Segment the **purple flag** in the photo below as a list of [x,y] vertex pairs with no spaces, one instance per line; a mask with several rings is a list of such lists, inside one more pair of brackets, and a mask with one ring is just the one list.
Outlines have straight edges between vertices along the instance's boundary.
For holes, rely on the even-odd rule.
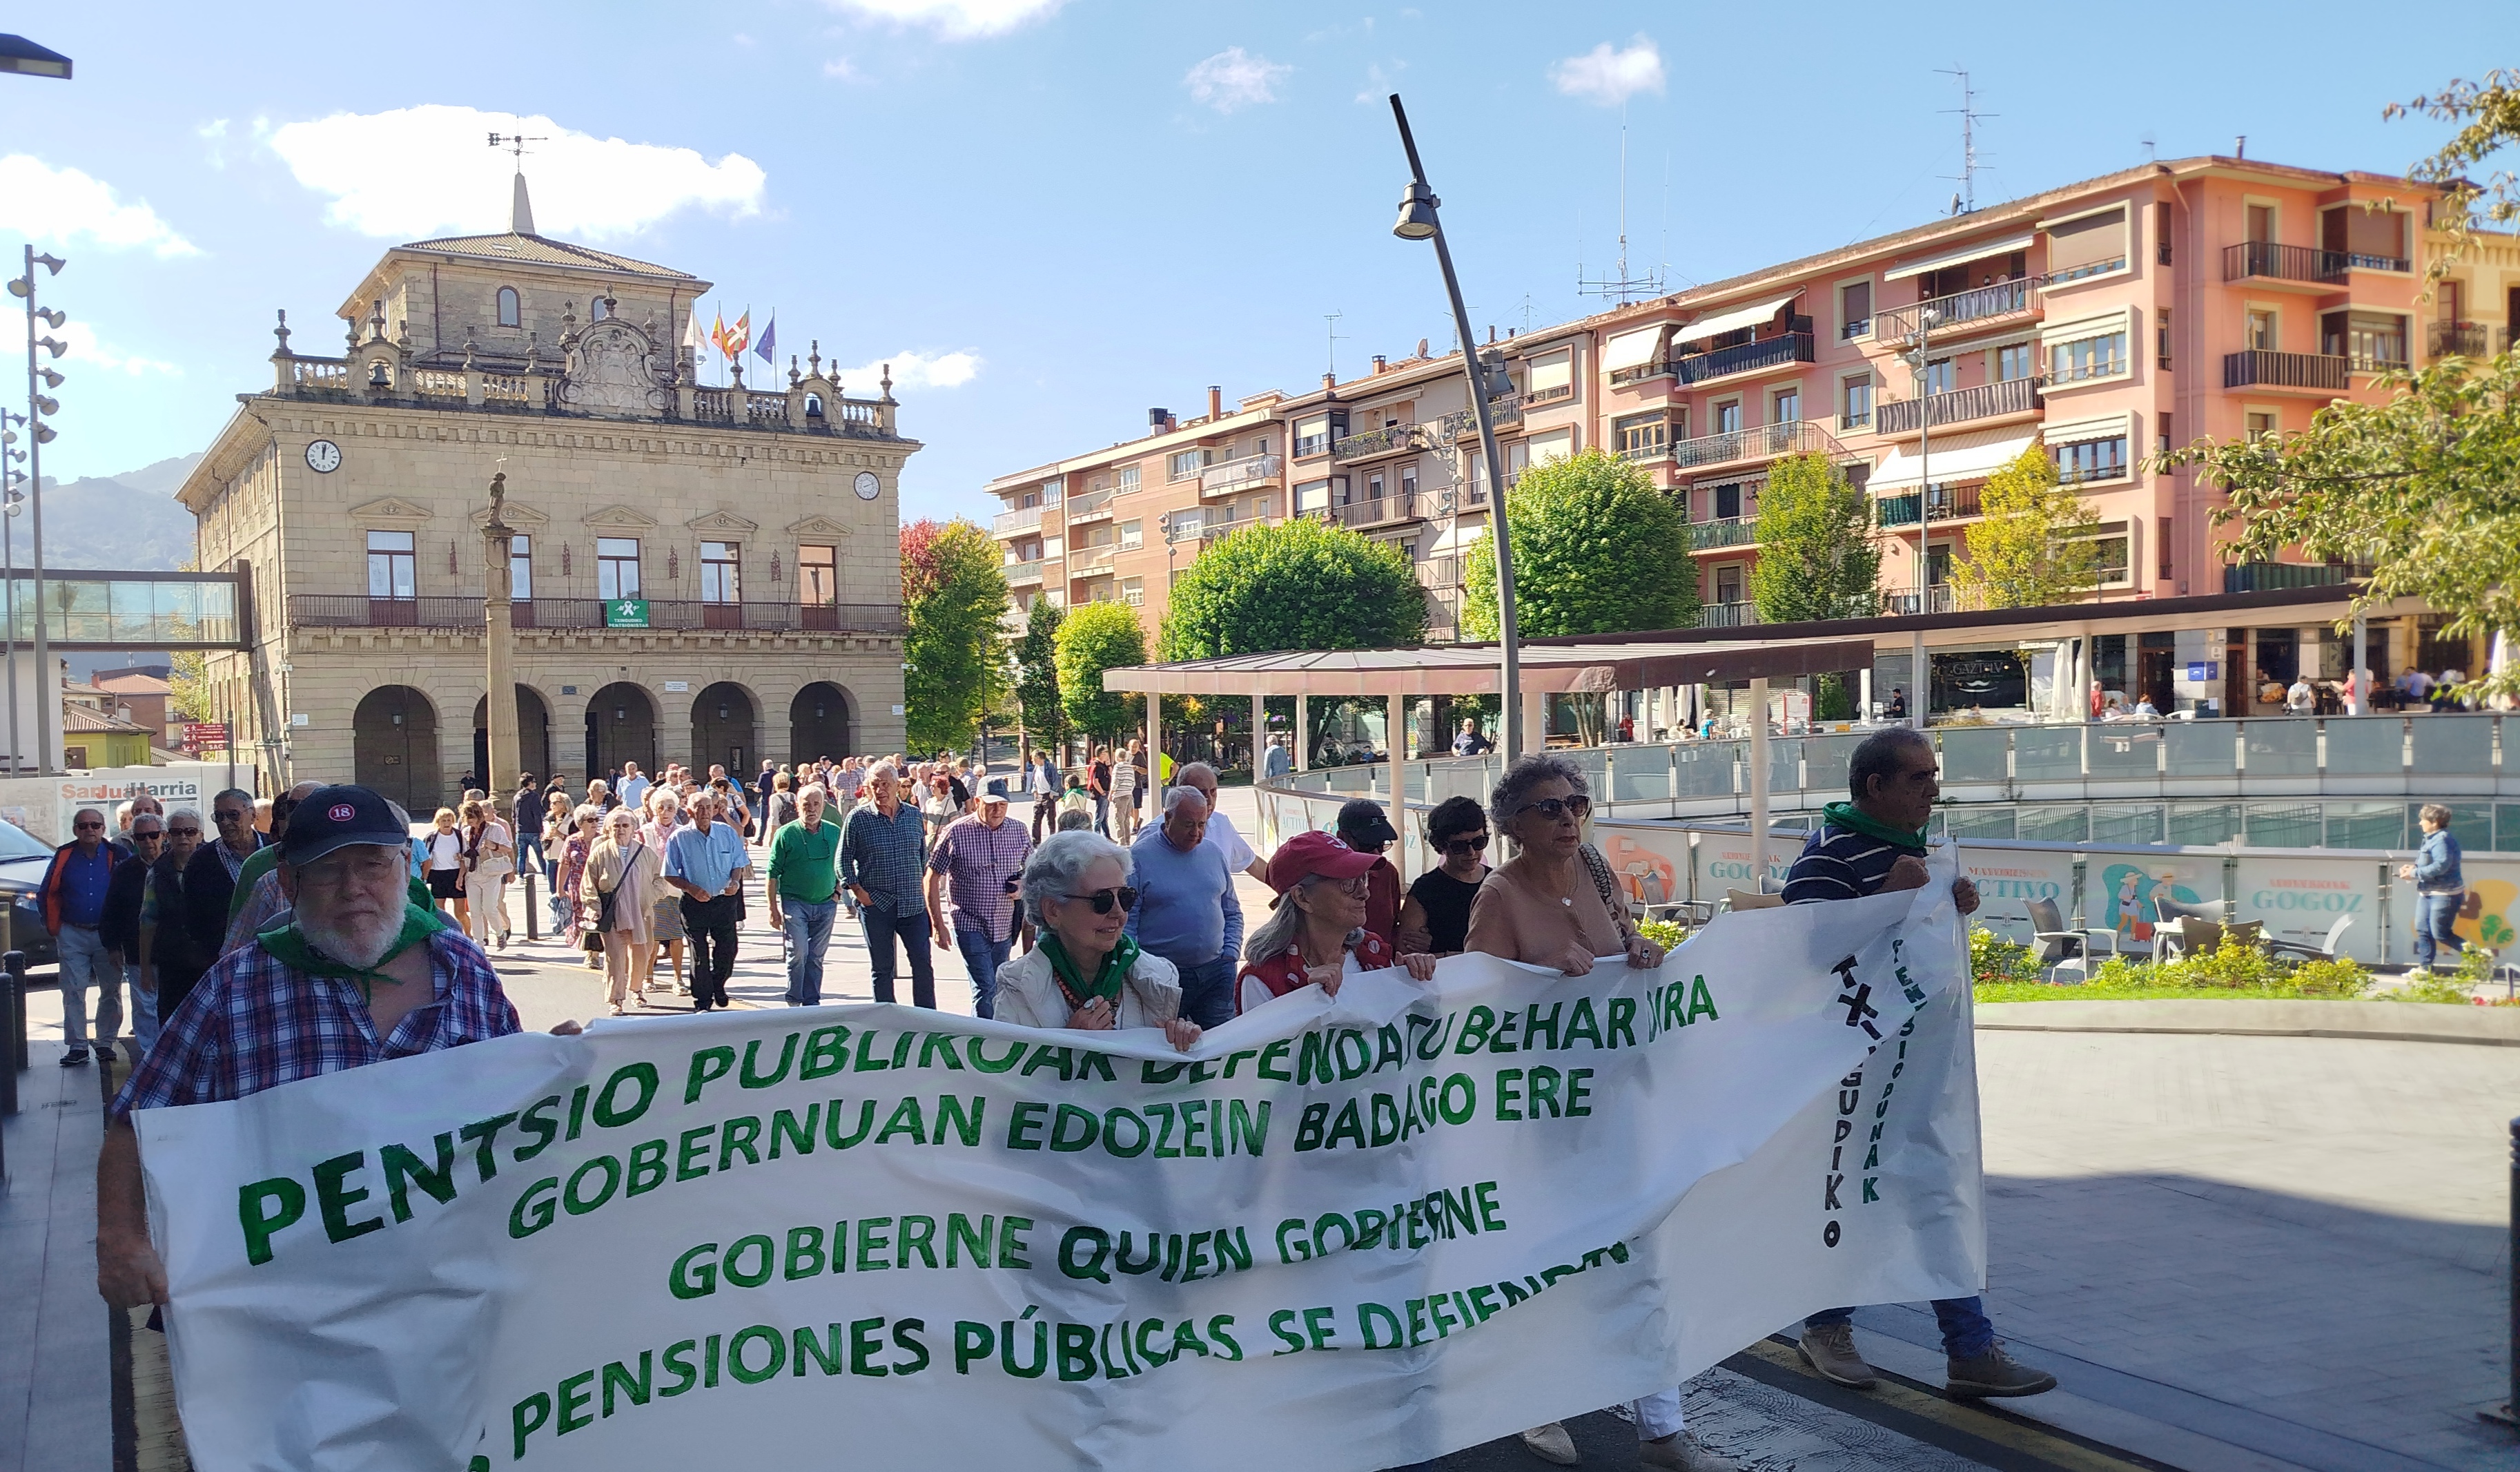
[[776,328],[775,315],[766,326],[754,349],[761,359],[775,368],[775,355]]

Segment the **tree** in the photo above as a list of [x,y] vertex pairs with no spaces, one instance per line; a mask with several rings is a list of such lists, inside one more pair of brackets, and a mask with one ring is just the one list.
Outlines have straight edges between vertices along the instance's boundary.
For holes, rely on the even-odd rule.
[[2076,491],[2059,485],[2056,467],[2047,452],[2035,445],[1990,477],[1981,493],[1982,520],[1968,529],[1965,539],[1968,558],[1953,568],[1951,577],[1958,602],[1968,609],[1995,609],[2043,606],[2071,602],[2093,585],[2097,567],[2097,518]]
[[1821,454],[1797,454],[1776,462],[1760,494],[1757,528],[1759,554],[1750,575],[1751,599],[1762,621],[1774,623],[1872,616],[1876,611],[1880,552],[1872,539],[1871,507],[1864,491],[1850,484],[1840,470]]
[[1014,692],[1020,703],[1024,737],[1032,747],[1057,750],[1065,734],[1066,721],[1061,706],[1057,658],[1058,632],[1063,621],[1063,611],[1046,596],[1036,598],[1027,613],[1025,630],[1014,642],[1015,680]]
[[205,658],[200,650],[176,650],[171,655],[169,713],[184,722],[203,722],[212,719]]
[[942,524],[925,519],[901,528],[902,594],[907,632],[904,643],[907,742],[912,751],[926,753],[968,746],[992,690],[1005,680],[1001,625],[1010,605],[1001,553],[987,531],[965,519]]
[[1328,650],[1404,646],[1423,642],[1427,621],[1425,596],[1405,554],[1396,546],[1308,517],[1237,531],[1201,552],[1173,589],[1159,639],[1160,657],[1169,662],[1282,650]]
[[2433,212],[2433,227],[2448,234],[2448,246],[2428,267],[2428,280],[2438,281],[2468,252],[2479,223],[2506,228],[2520,222],[2520,181],[2510,169],[2497,169],[2481,184],[2470,182],[2469,170],[2509,145],[2520,142],[2520,70],[2494,69],[2486,72],[2482,84],[2455,79],[2442,91],[2384,108],[2383,117],[2394,118],[2419,115],[2462,124],[2447,145],[2409,168],[2408,177],[2443,188],[2442,206]]
[[[2213,513],[2217,525],[2237,521],[2241,529],[2225,550],[2235,561],[2269,561],[2289,547],[2314,560],[2367,565],[2370,574],[2354,593],[2354,613],[2410,596],[2451,619],[2444,631],[2456,637],[2520,630],[2520,362],[2508,351],[2489,360],[2447,359],[2418,373],[2384,380],[2395,391],[2384,405],[2331,400],[2302,433],[2287,437],[2204,441],[2154,459],[2156,471],[2186,465],[2228,487],[2229,502]],[[2470,681],[2460,693],[2475,696],[2520,695],[2520,670],[2507,668]]]
[[1117,602],[1095,602],[1069,611],[1056,633],[1056,672],[1065,716],[1078,732],[1089,737],[1107,738],[1143,722],[1144,696],[1105,691],[1102,681],[1103,670],[1146,664],[1148,655],[1145,635],[1134,609]]
[[[1639,466],[1617,462],[1596,448],[1572,459],[1533,466],[1507,494],[1519,633],[1526,638],[1695,626],[1699,611],[1694,566],[1688,554],[1683,514]],[[1498,631],[1494,540],[1482,537],[1467,549],[1462,628],[1472,636],[1494,638]]]

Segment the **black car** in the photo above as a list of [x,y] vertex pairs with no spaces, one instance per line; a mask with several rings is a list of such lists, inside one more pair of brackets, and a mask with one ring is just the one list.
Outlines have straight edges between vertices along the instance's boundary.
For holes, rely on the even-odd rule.
[[53,966],[58,960],[55,943],[45,926],[37,896],[55,849],[15,825],[0,820],[0,896],[5,896],[10,912],[6,943],[0,949],[14,948],[23,951],[29,968]]

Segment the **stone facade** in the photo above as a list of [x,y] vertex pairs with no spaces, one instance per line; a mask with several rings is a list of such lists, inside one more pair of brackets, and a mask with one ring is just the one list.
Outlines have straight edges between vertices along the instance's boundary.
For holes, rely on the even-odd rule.
[[489,479],[506,475],[505,520],[523,539],[512,560],[522,766],[578,783],[626,759],[740,765],[896,749],[903,739],[896,478],[918,443],[897,435],[888,380],[878,399],[846,399],[818,360],[772,392],[703,388],[672,338],[706,281],[531,235],[529,217],[508,235],[416,244],[392,250],[341,310],[352,339],[344,358],[310,358],[292,351],[284,318],[272,390],[248,395],[178,496],[197,514],[199,566],[248,574],[251,648],[208,660],[214,690],[274,780],[357,779],[419,808],[441,803],[480,761],[486,674],[483,616]]

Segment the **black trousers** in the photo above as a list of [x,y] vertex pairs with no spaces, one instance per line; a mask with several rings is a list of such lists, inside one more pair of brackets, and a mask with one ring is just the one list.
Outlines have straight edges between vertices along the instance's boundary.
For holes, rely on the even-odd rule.
[[740,897],[721,895],[704,901],[684,897],[681,901],[681,912],[691,949],[691,983],[697,1009],[723,1008],[728,1005],[726,984],[733,972],[736,956]]

